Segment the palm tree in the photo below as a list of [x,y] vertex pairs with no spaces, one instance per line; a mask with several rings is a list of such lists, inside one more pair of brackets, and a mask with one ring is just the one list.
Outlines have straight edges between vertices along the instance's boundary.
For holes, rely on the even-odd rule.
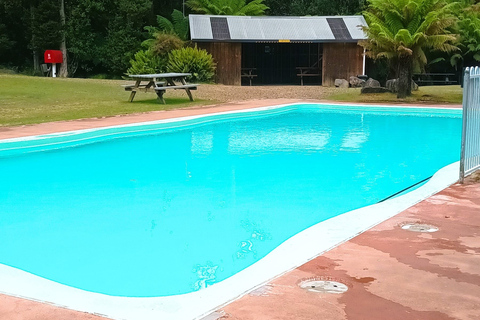
[[228,15],[251,16],[256,16],[263,15],[265,11],[269,8],[261,2],[264,0],[254,0],[248,3],[244,0],[188,0],[186,4],[193,10],[198,13],[204,14],[215,15]]
[[375,59],[385,58],[395,65],[398,74],[399,84],[397,98],[404,98],[411,95],[411,80],[414,68],[421,71],[427,62],[425,51],[427,49],[451,52],[459,49],[455,45],[458,36],[450,33],[448,29],[456,23],[456,18],[452,13],[452,8],[457,4],[443,0],[369,0],[369,5],[364,14],[368,26],[363,29],[369,39],[359,42],[366,50],[366,54]]

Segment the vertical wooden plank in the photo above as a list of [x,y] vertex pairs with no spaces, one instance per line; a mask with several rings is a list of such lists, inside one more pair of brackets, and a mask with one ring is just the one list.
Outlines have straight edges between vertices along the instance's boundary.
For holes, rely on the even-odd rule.
[[323,67],[322,76],[324,86],[334,86],[335,79],[344,79],[349,80],[350,76],[354,76],[362,74],[363,52],[362,48],[355,43],[324,43]]
[[215,82],[227,85],[241,85],[241,53],[242,43],[214,42],[210,43],[198,43],[197,46],[206,50],[211,54],[217,64]]

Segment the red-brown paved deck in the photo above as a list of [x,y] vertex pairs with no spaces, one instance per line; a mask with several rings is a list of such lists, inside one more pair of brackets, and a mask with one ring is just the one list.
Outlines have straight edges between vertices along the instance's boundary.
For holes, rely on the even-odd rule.
[[[455,185],[431,197],[332,250],[217,311],[213,318],[233,319],[237,320],[258,319],[387,320],[421,320],[480,319],[480,184],[470,177],[465,185]],[[56,307],[46,304],[0,295],[0,320],[99,320],[104,318]],[[119,120],[130,122],[154,120],[157,115],[152,118],[145,115],[108,118],[101,120],[84,120],[15,128],[0,131],[0,138],[43,133],[76,129],[82,127],[118,124]],[[306,291],[298,287],[298,282],[310,278],[332,279],[348,284],[349,290],[342,294],[325,294]],[[434,233],[416,233],[404,230],[398,226],[405,222],[423,222],[438,226],[440,230]],[[240,104],[223,107],[228,110],[247,106]],[[174,116],[186,115],[184,111],[175,111]],[[262,105],[273,104],[269,101]],[[207,111],[219,111],[215,108]]]
[[[480,319],[480,184],[469,179],[465,185],[457,184],[425,200],[409,209],[266,285],[223,308],[218,314],[223,314],[222,319],[233,319],[237,320],[260,319],[384,320],[423,320]],[[308,292],[298,286],[299,281],[310,278],[331,279],[347,284],[350,290],[342,294],[332,294]],[[400,229],[402,223],[416,221],[435,225],[440,228],[437,233],[418,233]]]

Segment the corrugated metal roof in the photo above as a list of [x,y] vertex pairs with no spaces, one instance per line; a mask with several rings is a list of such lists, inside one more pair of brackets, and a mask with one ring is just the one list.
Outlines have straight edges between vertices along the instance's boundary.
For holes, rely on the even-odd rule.
[[[223,16],[201,15],[189,15],[191,39],[195,41],[220,41],[243,42],[277,41],[281,40],[317,42],[354,42],[367,38],[359,26],[367,26],[364,17],[360,15],[354,16],[318,16],[296,17],[285,16],[279,17],[259,16]],[[212,18],[226,18],[230,38],[219,38],[217,34],[214,38],[212,30]],[[352,39],[339,38],[338,33],[336,38],[326,18],[342,19]]]

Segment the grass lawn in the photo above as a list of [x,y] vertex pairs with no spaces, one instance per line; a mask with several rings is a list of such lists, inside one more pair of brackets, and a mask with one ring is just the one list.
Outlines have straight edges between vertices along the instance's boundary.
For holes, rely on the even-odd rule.
[[360,94],[360,88],[351,88],[346,92],[342,92],[337,94],[333,94],[328,98],[335,101],[350,102],[375,103],[398,103],[421,104],[462,104],[463,91],[459,85],[451,85],[447,86],[421,86],[418,91],[413,91],[412,96],[405,99],[397,99],[395,94],[391,93],[373,94]]
[[170,91],[165,95],[166,105],[157,102],[155,93],[137,93],[133,103],[127,102],[130,92],[125,92],[121,86],[126,81],[118,80],[75,79],[35,77],[6,74],[0,74],[0,126],[13,126],[38,123],[85,118],[104,117],[118,115],[196,106],[216,104],[231,101],[279,97],[279,93],[287,94],[291,98],[326,100],[343,102],[382,103],[440,104],[449,103],[462,104],[462,89],[458,86],[422,87],[410,97],[404,100],[397,100],[395,94],[376,94],[360,95],[360,89],[348,89],[338,90],[334,88],[324,88],[316,86],[295,87],[269,86],[247,87],[212,85],[202,85],[194,95],[195,101],[191,103],[183,90]]
[[125,83],[125,81],[87,79],[71,79],[36,77],[0,74],[0,126],[11,126],[74,119],[111,116],[123,114],[135,113],[184,107],[206,104],[213,102],[198,100],[191,103],[185,93],[183,97],[165,98],[167,104],[158,103],[155,94],[151,93],[147,94],[137,93],[133,104],[127,101],[130,93],[125,91],[120,85]]

